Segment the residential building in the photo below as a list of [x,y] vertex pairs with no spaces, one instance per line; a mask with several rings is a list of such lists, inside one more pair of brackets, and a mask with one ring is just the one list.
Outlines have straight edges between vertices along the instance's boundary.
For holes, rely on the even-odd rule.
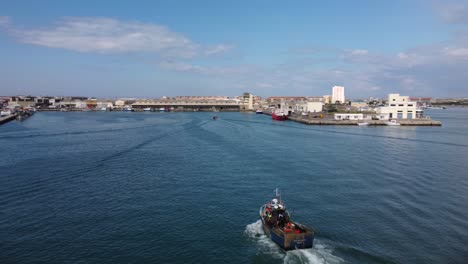
[[345,94],[344,87],[340,86],[334,86],[332,90],[332,103],[338,103],[336,102],[343,103],[345,102]]

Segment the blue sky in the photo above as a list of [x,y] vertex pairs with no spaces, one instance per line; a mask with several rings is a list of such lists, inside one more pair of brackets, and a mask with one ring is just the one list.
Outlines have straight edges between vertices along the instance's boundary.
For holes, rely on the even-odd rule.
[[332,85],[344,85],[347,97],[384,96],[391,91],[409,95],[443,97],[468,96],[468,1],[412,1],[289,1],[137,1],[14,1],[0,1],[0,94],[75,95],[106,97],[152,97],[186,95],[239,95],[246,90],[262,96],[279,95],[319,95],[330,94]]

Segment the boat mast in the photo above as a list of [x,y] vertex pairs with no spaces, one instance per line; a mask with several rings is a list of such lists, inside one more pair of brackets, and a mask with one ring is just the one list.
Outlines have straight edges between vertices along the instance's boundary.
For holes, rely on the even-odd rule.
[[281,196],[280,191],[278,188],[275,189],[276,197],[278,200],[279,201],[281,201],[281,197],[279,196]]

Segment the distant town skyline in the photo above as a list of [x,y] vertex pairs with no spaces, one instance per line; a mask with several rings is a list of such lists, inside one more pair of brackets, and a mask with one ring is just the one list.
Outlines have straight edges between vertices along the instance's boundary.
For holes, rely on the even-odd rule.
[[82,95],[103,98],[133,97],[144,98],[170,97],[188,95],[238,96],[246,91],[263,97],[290,95],[331,95],[333,86],[345,86],[347,98],[383,97],[390,93],[443,98],[468,96],[468,1],[355,1],[351,2],[335,1],[316,3],[309,1],[282,2],[262,1],[141,1],[97,2],[91,1],[67,2],[43,1],[34,2],[21,0],[0,2],[0,95]]

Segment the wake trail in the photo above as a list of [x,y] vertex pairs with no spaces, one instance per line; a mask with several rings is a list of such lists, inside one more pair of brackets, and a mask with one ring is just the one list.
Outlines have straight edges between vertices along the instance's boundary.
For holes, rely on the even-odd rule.
[[258,253],[261,254],[267,255],[279,260],[283,260],[283,263],[288,264],[302,263],[311,264],[323,264],[327,263],[334,264],[345,262],[340,257],[333,255],[333,248],[325,244],[316,238],[314,240],[314,245],[312,249],[291,250],[286,252],[281,249],[269,238],[265,234],[263,230],[261,221],[257,219],[257,221],[246,226],[244,233],[248,238],[256,243],[258,248]]

